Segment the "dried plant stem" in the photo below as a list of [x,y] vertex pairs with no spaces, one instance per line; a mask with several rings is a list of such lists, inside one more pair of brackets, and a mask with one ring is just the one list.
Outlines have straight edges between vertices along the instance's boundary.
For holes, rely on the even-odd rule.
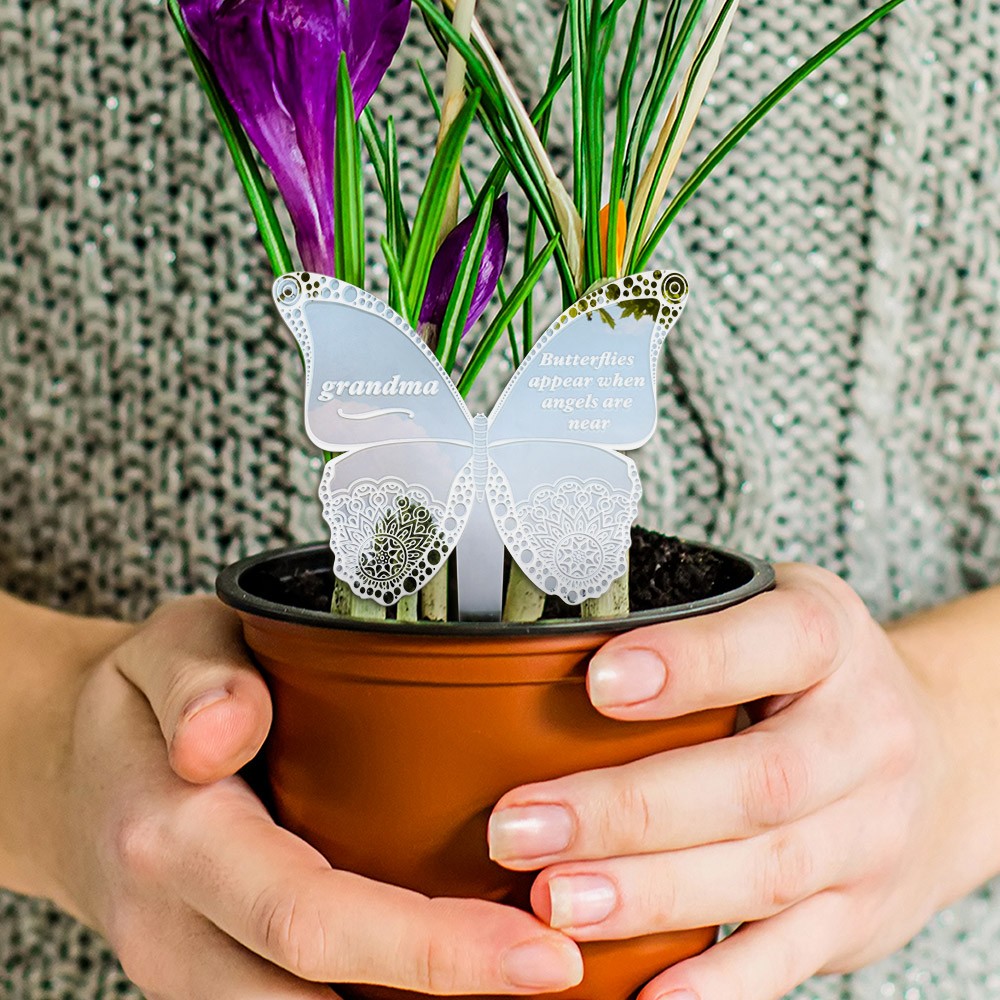
[[386,618],[386,608],[381,604],[372,600],[360,598],[351,593],[351,609],[350,613],[351,617],[359,619],[378,620]]
[[723,0],[714,12],[703,40],[669,109],[652,156],[643,173],[637,190],[636,207],[626,241],[625,260],[631,260],[634,249],[646,241],[715,74],[738,4],[738,0]]
[[446,621],[448,617],[448,569],[446,565],[422,588],[419,595],[420,599],[420,617],[432,621]]
[[400,621],[418,621],[418,599],[416,594],[401,598],[397,604],[396,619]]
[[362,619],[373,620],[384,619],[386,615],[386,608],[377,602],[357,597],[346,582],[336,577],[331,602],[331,610],[333,614]]
[[546,595],[530,581],[516,563],[512,561],[503,613],[503,620],[521,622],[536,621],[542,616]]
[[351,616],[352,603],[354,596],[349,587],[346,583],[338,578],[335,578],[333,591],[331,599],[331,612],[336,615],[347,616]]
[[629,575],[627,571],[622,576],[613,581],[608,591],[602,596],[584,601],[581,607],[581,618],[624,617],[629,614],[630,608],[629,583]]
[[[515,119],[522,138],[527,144],[545,183],[561,235],[577,292],[582,292],[583,270],[583,221],[569,193],[556,172],[540,138],[532,118],[478,20],[473,17],[471,23],[471,37],[482,55]],[[445,6],[451,11],[456,29],[461,27],[457,22],[459,8],[464,0],[444,0]]]
[[[448,50],[445,79],[442,97],[438,141],[440,145],[464,103],[466,66],[465,59],[455,46],[451,45]],[[452,23],[458,33],[468,42],[470,36],[475,12],[476,0],[455,0]],[[457,168],[451,182],[442,221],[441,239],[457,224],[460,181],[460,175]]]

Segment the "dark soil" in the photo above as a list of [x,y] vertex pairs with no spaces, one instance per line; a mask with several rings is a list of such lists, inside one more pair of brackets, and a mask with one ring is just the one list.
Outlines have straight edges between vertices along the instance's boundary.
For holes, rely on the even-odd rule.
[[[746,564],[718,552],[640,527],[633,527],[630,555],[630,590],[632,611],[643,611],[696,601],[732,590],[749,581],[750,571]],[[331,559],[328,551],[319,549],[315,556],[261,565],[243,575],[240,582],[246,589],[266,600],[310,610],[329,611],[333,582]],[[543,618],[579,617],[579,608],[568,606],[557,598],[550,597],[546,601]]]

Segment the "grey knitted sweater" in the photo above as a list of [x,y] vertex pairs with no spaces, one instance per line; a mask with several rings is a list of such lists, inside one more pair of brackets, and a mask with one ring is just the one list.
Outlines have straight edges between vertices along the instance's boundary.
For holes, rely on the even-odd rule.
[[[691,279],[692,303],[668,344],[660,435],[642,452],[648,523],[777,557],[813,560],[847,577],[879,617],[901,614],[1000,579],[1000,7],[997,0],[909,0],[878,31],[858,42],[750,136],[683,214],[666,253]],[[210,587],[218,567],[249,551],[323,536],[315,492],[320,464],[301,431],[298,358],[270,308],[267,267],[231,166],[159,0],[0,0],[0,581],[1,586],[28,598],[75,610],[140,617],[169,595]],[[825,999],[975,1000],[1000,997],[1000,882],[947,910],[901,953],[853,976],[813,980],[794,995]],[[851,0],[746,0],[695,141],[702,151],[772,83],[861,12]],[[9,1000],[135,996],[101,942],[47,905],[0,894],[0,993]],[[482,0],[482,18],[521,87],[537,93],[556,18],[545,0],[516,4]],[[413,63],[429,56],[417,22],[375,102],[401,117],[411,189],[435,129]],[[567,148],[557,123],[553,146]]]

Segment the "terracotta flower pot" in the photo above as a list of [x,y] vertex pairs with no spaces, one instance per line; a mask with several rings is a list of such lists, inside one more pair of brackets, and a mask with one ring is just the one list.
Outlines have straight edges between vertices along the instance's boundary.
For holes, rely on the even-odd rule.
[[[329,590],[329,548],[318,544],[257,556],[228,567],[218,578],[218,595],[240,613],[247,642],[269,682],[276,714],[265,754],[277,820],[318,848],[336,866],[432,895],[475,896],[527,908],[532,874],[508,872],[488,859],[486,831],[490,810],[503,793],[523,783],[629,761],[660,751],[726,736],[733,731],[737,708],[710,711],[667,722],[621,723],[604,718],[589,705],[584,682],[587,660],[611,635],[633,627],[706,613],[738,603],[772,586],[773,574],[767,563],[715,549],[725,564],[727,590],[689,603],[636,613],[623,620],[562,620],[533,624],[362,622],[277,603],[267,598],[294,589]],[[624,1000],[666,966],[701,951],[715,941],[716,927],[584,946],[585,978],[578,987],[557,995],[566,1000]],[[414,996],[397,990],[355,985],[344,992],[367,998]]]

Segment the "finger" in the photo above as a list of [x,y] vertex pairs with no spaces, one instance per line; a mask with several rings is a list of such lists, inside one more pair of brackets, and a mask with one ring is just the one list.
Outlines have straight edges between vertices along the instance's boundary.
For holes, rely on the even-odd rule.
[[780,720],[769,720],[728,739],[670,751],[624,765],[584,772],[511,790],[497,803],[489,823],[490,857],[515,870],[534,870],[557,861],[605,858],[680,849],[725,840],[750,837],[783,826],[815,812],[845,796],[883,761],[885,738],[877,732],[855,737],[853,717],[845,720],[814,710],[808,695],[786,709]]
[[[275,826],[258,803],[234,781],[206,788],[179,811],[172,855],[180,860],[167,877],[188,904],[242,944],[299,977],[313,981],[375,983],[432,993],[534,993],[567,988],[582,979],[582,960],[576,944],[525,912],[476,899],[435,899],[330,868],[320,854],[287,831]],[[223,839],[213,829],[225,829]]]
[[250,662],[242,642],[238,618],[213,597],[194,597],[166,604],[114,654],[115,664],[121,673],[144,693],[158,720],[169,750],[171,766],[180,777],[195,783],[210,782],[235,773],[257,754],[271,724],[271,702],[266,686]]
[[864,863],[864,853],[855,851],[855,839],[829,810],[792,826],[757,837],[673,852],[553,866],[541,872],[532,889],[532,906],[540,918],[579,941],[611,940],[771,917],[820,892],[856,877]]
[[810,898],[778,915],[756,923],[746,924],[729,937],[700,955],[674,966],[648,984],[640,993],[637,1000],[779,1000],[795,987],[823,968],[827,961],[831,941],[835,940],[850,917],[842,900],[836,893],[824,893]]
[[627,720],[670,718],[709,708],[733,705],[771,696],[802,692],[834,672],[849,652],[857,624],[869,619],[859,599],[842,580],[816,567],[787,563],[776,568],[777,588],[747,602],[716,613],[634,630],[610,641],[591,659],[586,682],[592,703],[607,716]]

